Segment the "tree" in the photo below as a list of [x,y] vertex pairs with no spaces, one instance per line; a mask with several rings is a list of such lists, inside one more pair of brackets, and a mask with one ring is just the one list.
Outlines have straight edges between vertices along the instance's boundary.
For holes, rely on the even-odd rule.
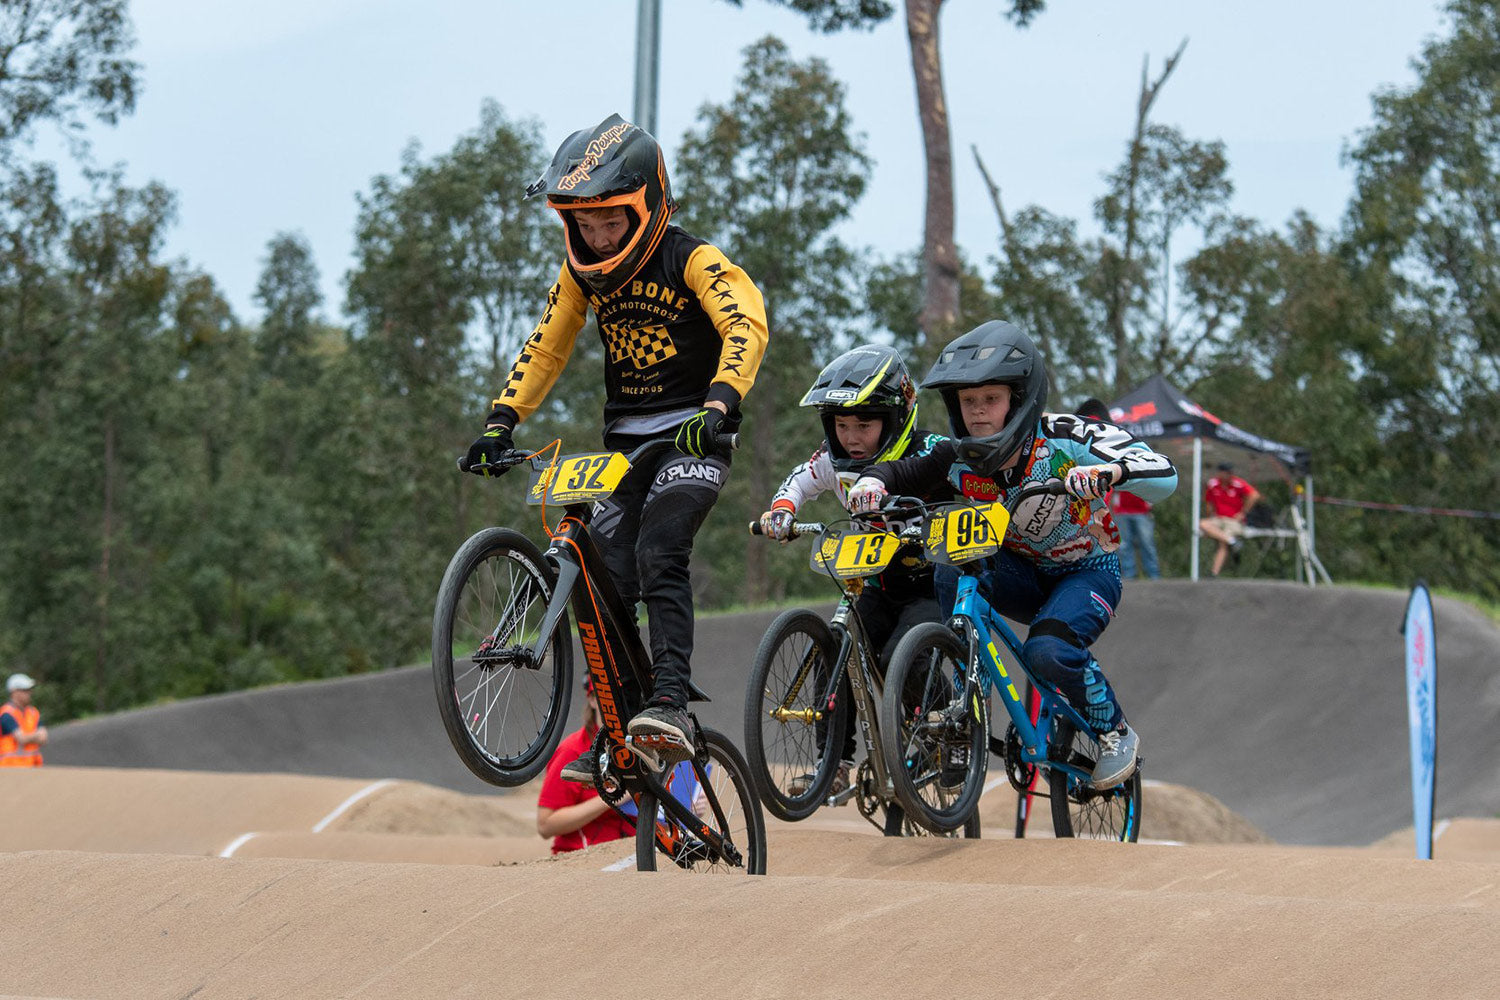
[[524,188],[547,163],[536,122],[511,123],[496,103],[485,102],[477,131],[460,137],[451,151],[423,164],[416,146],[405,151],[400,177],[377,176],[369,195],[361,195],[356,234],[358,264],[348,279],[350,311],[359,319],[359,337],[382,358],[381,366],[398,379],[398,390],[418,384],[437,385],[455,376],[465,363],[472,322],[480,320],[487,338],[489,369],[495,377],[512,360],[556,271],[550,254],[551,225],[542,205],[525,199]]
[[[947,102],[944,94],[939,37],[939,18],[944,0],[905,0],[906,23],[923,138],[926,173],[926,193],[922,258],[924,279],[919,324],[925,341],[944,342],[958,325],[961,269],[954,234],[953,168]],[[887,19],[894,11],[893,5],[877,0],[770,0],[804,14],[814,28],[828,32],[848,27],[870,28]],[[1012,0],[1004,16],[1022,28],[1045,9],[1045,0]],[[729,0],[738,6],[742,0]]]
[[270,243],[264,268],[253,295],[253,300],[265,310],[257,340],[262,367],[271,376],[287,374],[302,362],[311,345],[315,327],[314,312],[322,302],[318,273],[307,239],[300,234],[278,234]]
[[[1380,335],[1362,349],[1363,385],[1392,459],[1406,472],[1407,502],[1430,500],[1437,506],[1484,506],[1500,489],[1500,411],[1500,170],[1494,109],[1500,96],[1500,68],[1493,55],[1500,47],[1500,9],[1479,0],[1450,0],[1451,34],[1429,41],[1413,64],[1419,78],[1410,88],[1381,90],[1373,99],[1374,123],[1360,134],[1347,155],[1355,169],[1356,191],[1348,212],[1345,252],[1367,295]],[[1472,558],[1457,565],[1442,552],[1472,551],[1481,540],[1492,553],[1500,540],[1491,522],[1479,526],[1455,524],[1449,518],[1418,542],[1411,531],[1402,541],[1419,545],[1449,572],[1465,573],[1452,584],[1500,593],[1500,575],[1493,559]]]
[[[823,60],[794,62],[783,43],[769,36],[747,48],[734,95],[727,104],[700,108],[697,129],[684,136],[677,165],[685,227],[719,246],[752,277],[765,297],[771,339],[767,358],[745,403],[747,447],[735,465],[749,468],[730,485],[748,506],[765,503],[784,472],[774,465],[799,451],[786,448],[788,441],[806,440],[810,454],[812,422],[800,417],[791,425],[777,415],[792,412],[819,365],[848,343],[863,309],[856,278],[858,267],[855,253],[829,233],[849,214],[864,190],[871,162],[851,132],[842,85],[831,77]],[[743,597],[754,602],[769,595],[764,542],[736,538],[733,548],[744,552]],[[739,559],[721,552],[722,562]]]
[[137,64],[126,57],[135,43],[125,0],[29,0],[0,4],[0,163],[8,160],[14,143],[26,137],[37,122],[51,120],[59,122],[75,141],[81,139],[84,116],[91,114],[108,125],[134,110]]

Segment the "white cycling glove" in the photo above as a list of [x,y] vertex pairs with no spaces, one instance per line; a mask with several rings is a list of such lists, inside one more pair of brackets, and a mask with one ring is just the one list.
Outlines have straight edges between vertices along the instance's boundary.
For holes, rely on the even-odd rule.
[[764,536],[780,541],[785,541],[790,538],[792,525],[794,520],[794,512],[784,508],[776,508],[762,513],[759,520],[761,531]]
[[882,506],[888,493],[885,483],[873,477],[862,477],[849,490],[846,500],[847,508],[853,513],[865,513],[878,511]]
[[1103,500],[1117,483],[1119,468],[1115,463],[1105,465],[1091,466],[1076,466],[1067,472],[1064,482],[1065,489],[1072,496],[1086,500]]

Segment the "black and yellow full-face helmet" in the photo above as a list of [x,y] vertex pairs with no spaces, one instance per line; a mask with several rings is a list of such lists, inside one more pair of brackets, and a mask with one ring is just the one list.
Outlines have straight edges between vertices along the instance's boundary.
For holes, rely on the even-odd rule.
[[[900,355],[888,346],[865,345],[844,353],[824,368],[799,405],[816,408],[821,417],[830,454],[837,472],[858,472],[872,464],[900,457],[911,438],[917,412],[914,384]],[[835,417],[842,414],[867,419],[877,417],[882,421],[882,433],[873,455],[866,459],[853,459],[841,445],[835,431]]]
[[[981,475],[994,476],[1017,453],[1032,446],[1037,423],[1049,398],[1046,368],[1030,336],[1009,321],[987,321],[945,346],[921,385],[925,389],[939,390],[946,406],[958,457]],[[1006,385],[1011,389],[1010,409],[1003,427],[993,435],[972,436],[963,418],[958,401],[958,390],[985,385]]]
[[[527,188],[528,197],[545,193],[548,205],[557,211],[564,224],[570,263],[594,294],[608,295],[633,278],[660,242],[675,207],[660,145],[650,134],[615,114],[593,128],[575,131],[560,146],[543,176]],[[577,209],[624,208],[630,221],[627,236],[619,252],[603,260],[583,241],[574,213]]]

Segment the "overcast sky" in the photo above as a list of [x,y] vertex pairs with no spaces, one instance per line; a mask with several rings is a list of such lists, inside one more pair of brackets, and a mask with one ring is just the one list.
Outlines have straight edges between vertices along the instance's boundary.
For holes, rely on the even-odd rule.
[[[188,0],[131,0],[143,80],[137,112],[114,130],[95,129],[95,155],[102,162],[124,161],[131,184],[159,180],[178,194],[180,214],[168,250],[214,276],[242,320],[259,321],[251,296],[271,237],[298,230],[309,240],[322,276],[327,317],[341,321],[356,202],[374,176],[398,171],[402,149],[415,139],[429,158],[478,125],[481,101],[493,97],[510,118],[540,121],[549,151],[571,131],[632,110],[636,0],[428,0],[270,0],[234,5]],[[1144,58],[1153,76],[1184,37],[1187,51],[1155,106],[1154,120],[1227,145],[1237,211],[1278,227],[1299,207],[1328,227],[1337,224],[1352,187],[1340,150],[1369,120],[1372,91],[1413,82],[1409,61],[1445,22],[1437,6],[1424,0],[1371,0],[1358,4],[1265,0],[1254,4],[1188,0],[1054,0],[1031,28],[1018,31],[998,13],[1007,0],[949,0],[941,19],[942,51],[954,146],[959,245],[972,261],[991,256],[999,228],[969,149],[977,145],[1011,212],[1033,202],[1093,228],[1091,206],[1131,131]],[[843,238],[891,256],[920,243],[923,195],[922,148],[903,15],[871,32],[815,35],[793,14],[757,0],[736,8],[719,0],[663,0],[659,133],[672,168],[675,150],[701,105],[729,100],[745,46],[768,33],[784,39],[797,59],[820,56],[845,83],[853,120],[876,164],[872,182]]]

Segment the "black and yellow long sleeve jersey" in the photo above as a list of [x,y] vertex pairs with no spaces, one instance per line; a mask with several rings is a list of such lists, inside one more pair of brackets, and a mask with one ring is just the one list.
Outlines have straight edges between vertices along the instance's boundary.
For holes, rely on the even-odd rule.
[[656,251],[631,281],[606,297],[589,296],[566,262],[548,295],[546,311],[521,350],[495,405],[511,409],[523,421],[540,405],[569,358],[591,307],[595,312],[606,353],[606,429],[622,418],[702,406],[707,399],[723,401],[732,414],[753,383],[768,339],[763,298],[751,279],[716,247],[670,225]]

